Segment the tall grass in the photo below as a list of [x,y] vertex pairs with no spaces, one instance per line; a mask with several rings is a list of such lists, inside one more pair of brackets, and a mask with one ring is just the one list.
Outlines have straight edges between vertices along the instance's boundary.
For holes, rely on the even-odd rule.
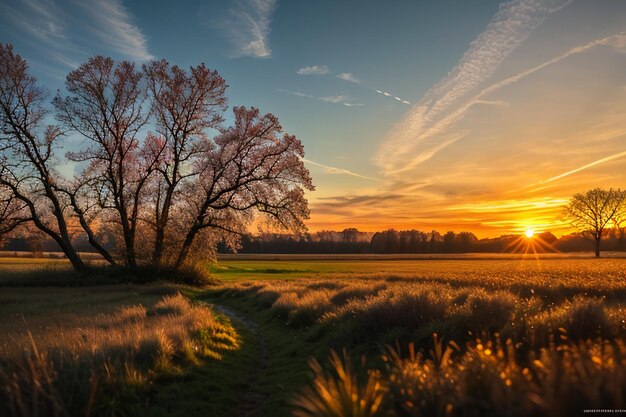
[[526,349],[535,349],[546,346],[555,338],[557,343],[564,333],[571,340],[600,337],[611,339],[626,335],[626,328],[621,303],[602,298],[585,296],[581,294],[555,301],[538,294],[525,295],[512,291],[472,286],[454,286],[443,283],[396,280],[351,280],[346,279],[327,283],[316,280],[305,280],[232,284],[223,289],[224,296],[247,297],[255,301],[261,308],[269,308],[277,317],[293,327],[309,327],[314,332],[331,334],[340,343],[362,344],[373,340],[384,343],[392,343],[396,338],[404,342],[429,340],[432,333],[437,332],[461,343],[478,337],[510,339],[515,343],[522,343]]
[[598,340],[573,343],[558,347],[551,345],[520,359],[515,347],[510,341],[502,345],[478,340],[468,344],[461,352],[454,344],[433,349],[429,354],[417,352],[411,344],[408,356],[392,349],[382,356],[385,364],[382,370],[372,369],[364,370],[369,378],[358,380],[349,359],[339,360],[336,354],[331,355],[329,371],[324,371],[317,363],[313,363],[314,382],[294,400],[295,415],[325,417],[388,416],[566,416],[579,415],[590,409],[623,409],[626,398],[626,343],[619,341],[614,343]]
[[[487,284],[459,285],[458,281],[405,279],[387,277],[375,279],[338,279],[329,283],[310,279],[287,281],[231,284],[222,291],[225,297],[246,297],[274,313],[277,318],[302,329],[310,337],[306,340],[320,341],[329,347],[366,355],[368,360],[359,364],[333,353],[328,361],[312,362],[313,381],[294,401],[295,415],[302,417],[395,416],[562,416],[579,415],[586,409],[624,409],[626,400],[626,312],[621,288],[613,290],[611,284],[590,293],[585,289],[571,292],[581,278],[572,277],[572,285],[561,292],[549,282],[530,291],[520,283],[493,286],[493,277],[486,280]],[[388,348],[380,355],[380,346],[385,345],[411,346],[408,352]],[[596,292],[605,292],[605,296],[596,296]]]
[[111,415],[138,412],[133,409],[150,390],[151,382],[160,376],[179,374],[185,365],[199,362],[203,358],[219,358],[221,350],[238,348],[238,340],[233,328],[228,324],[217,320],[208,307],[192,304],[180,294],[165,296],[150,309],[140,305],[124,308],[116,313],[97,316],[88,327],[67,330],[52,337],[37,341],[31,337],[31,345],[19,356],[2,358],[0,365],[0,415],[28,416],[45,415],[57,416],[76,415]]

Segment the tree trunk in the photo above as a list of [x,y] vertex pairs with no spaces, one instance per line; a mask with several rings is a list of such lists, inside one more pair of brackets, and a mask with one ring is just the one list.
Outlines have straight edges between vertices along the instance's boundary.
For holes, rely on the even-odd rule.
[[76,251],[72,248],[72,250],[68,251],[65,252],[65,253],[73,267],[77,272],[81,272],[85,270],[87,268],[86,267],[84,263]]
[[137,265],[136,261],[135,248],[135,241],[134,230],[128,224],[128,217],[125,210],[120,210],[120,217],[123,235],[125,245],[126,265],[130,268],[135,268]]
[[[162,208],[161,215],[157,215],[156,224],[156,233],[153,257],[153,265],[157,267],[160,265],[162,259],[164,248],[165,232],[169,219],[169,215],[172,203],[174,192],[177,186],[178,182],[176,178],[176,174],[174,174],[171,184],[168,186]],[[178,169],[178,162],[176,162],[174,168],[176,173]]]
[[73,246],[71,242],[68,237],[64,237],[54,236],[48,233],[57,243],[70,262],[73,267],[75,271],[80,272],[85,271],[86,267],[84,263]]
[[164,228],[158,226],[156,231],[155,244],[153,256],[153,264],[155,267],[159,267],[161,262],[162,257],[164,248],[164,238],[165,234],[164,232]]
[[187,234],[180,251],[175,264],[175,268],[178,269],[183,265],[187,257],[192,244],[199,229],[194,226],[189,231]]
[[600,245],[601,239],[596,239],[595,255],[596,257],[600,257]]

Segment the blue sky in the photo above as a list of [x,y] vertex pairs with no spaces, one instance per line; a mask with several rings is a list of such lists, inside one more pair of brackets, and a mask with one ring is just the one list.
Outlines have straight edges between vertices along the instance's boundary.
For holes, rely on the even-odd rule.
[[11,43],[30,63],[34,74],[52,91],[63,88],[64,75],[92,55],[100,54],[140,62],[161,57],[184,67],[202,62],[219,71],[228,83],[229,105],[255,106],[277,115],[287,130],[301,138],[318,191],[311,193],[312,229],[349,227],[375,231],[384,227],[471,230],[486,236],[518,230],[530,225],[539,229],[565,227],[558,217],[559,208],[570,194],[592,186],[622,186],[626,145],[626,56],[625,52],[626,2],[609,0],[417,1],[368,1],[229,0],[209,1],[65,0],[0,0],[0,42]]

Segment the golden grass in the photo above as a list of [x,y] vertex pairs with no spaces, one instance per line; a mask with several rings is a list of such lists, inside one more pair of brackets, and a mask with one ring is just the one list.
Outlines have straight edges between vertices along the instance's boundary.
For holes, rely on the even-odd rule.
[[574,296],[555,294],[550,298],[539,291],[526,295],[514,288],[508,290],[477,286],[454,286],[447,283],[389,278],[374,280],[354,279],[336,280],[330,283],[311,279],[287,281],[244,282],[225,286],[223,291],[227,294],[254,298],[261,306],[268,307],[289,324],[297,327],[326,326],[330,328],[345,327],[345,341],[362,342],[369,338],[379,337],[386,343],[385,334],[390,334],[394,337],[405,335],[408,340],[417,334],[428,339],[434,330],[460,341],[472,339],[478,336],[499,334],[501,339],[510,338],[517,343],[525,343],[529,348],[547,345],[550,340],[564,332],[573,340],[595,337],[615,338],[626,335],[621,295],[616,296],[607,289],[608,297],[586,296],[582,293]]
[[312,365],[314,380],[310,387],[303,391],[294,401],[296,416],[337,417],[381,416],[397,415],[404,416],[465,416],[470,415],[525,416],[562,416],[581,415],[585,409],[623,409],[626,398],[626,344],[622,341],[614,342],[590,341],[568,344],[558,348],[552,345],[520,359],[516,347],[509,341],[505,345],[477,340],[467,345],[462,352],[455,344],[445,346],[435,336],[433,349],[427,354],[416,351],[411,344],[407,355],[391,349],[381,357],[385,364],[381,370],[373,369],[360,370],[367,376],[359,379],[347,358],[341,361],[335,353],[331,355],[330,370],[325,371],[315,361]]
[[[425,278],[388,276],[335,279],[331,281],[312,279],[236,283],[224,286],[223,296],[246,297],[275,312],[277,317],[308,332],[309,340],[320,340],[336,349],[347,348],[368,355],[359,363],[333,353],[325,366],[312,361],[313,381],[294,401],[295,415],[329,417],[386,416],[465,416],[469,415],[516,416],[578,416],[585,409],[623,409],[626,401],[626,296],[623,283],[595,276],[596,287],[591,291],[586,276],[570,275],[566,287],[564,272],[543,271],[555,275],[554,282],[539,283],[523,274],[515,276],[498,276],[487,271],[484,276]],[[388,348],[382,356],[374,353],[381,344],[410,347],[408,353]]]
[[182,364],[196,363],[203,357],[219,358],[221,350],[238,348],[238,339],[233,328],[227,323],[217,321],[208,306],[191,304],[183,295],[175,294],[164,297],[150,308],[139,305],[125,307],[114,313],[97,315],[82,327],[58,329],[48,337],[37,340],[31,337],[30,346],[19,355],[4,357],[0,369],[0,413],[19,416],[44,415],[102,415],[118,414],[123,410],[127,399],[132,398],[149,389],[151,380],[160,375],[180,373]]

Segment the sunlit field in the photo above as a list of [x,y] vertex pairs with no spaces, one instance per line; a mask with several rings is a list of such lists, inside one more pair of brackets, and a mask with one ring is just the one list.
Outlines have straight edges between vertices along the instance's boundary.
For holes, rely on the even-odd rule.
[[[208,267],[223,283],[199,289],[172,284],[130,284],[59,287],[34,285],[47,271],[66,281],[69,273],[63,260],[0,260],[0,274],[5,278],[0,299],[2,341],[0,347],[3,413],[13,415],[107,415],[124,413],[150,415],[202,415],[211,409],[214,415],[303,416],[430,416],[509,415],[566,416],[580,414],[583,409],[621,407],[626,391],[626,258],[594,259],[586,255],[531,258],[483,255],[433,259],[283,257],[228,258]],[[30,280],[27,286],[17,284],[21,278]]]
[[[626,324],[625,259],[551,259],[374,260],[300,261],[230,261],[222,263],[222,277],[241,277],[241,282],[231,282],[219,291],[222,301],[250,303],[253,310],[267,311],[273,319],[288,326],[291,333],[300,334],[310,343],[328,346],[339,352],[312,362],[313,381],[296,396],[294,407],[298,416],[449,415],[574,415],[591,408],[622,407],[626,377]],[[283,280],[243,280],[246,269],[255,277],[288,276]],[[299,268],[307,278],[294,278]]]

